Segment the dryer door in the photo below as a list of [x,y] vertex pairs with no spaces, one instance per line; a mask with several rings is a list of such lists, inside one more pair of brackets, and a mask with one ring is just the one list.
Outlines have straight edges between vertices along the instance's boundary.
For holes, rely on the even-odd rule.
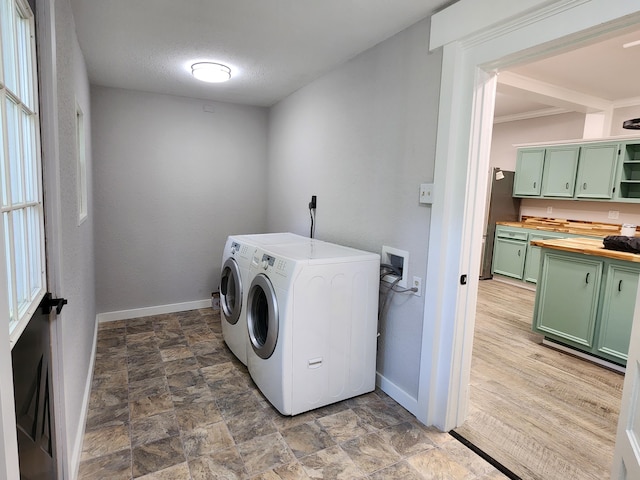
[[234,258],[228,258],[225,262],[222,269],[221,276],[220,297],[223,316],[228,323],[235,325],[239,318],[242,307],[242,283],[240,271],[237,263]]
[[278,309],[276,294],[271,282],[267,276],[263,274],[259,274],[253,279],[248,295],[247,325],[250,341],[254,352],[261,358],[266,359],[270,357],[275,349],[277,343],[279,326]]

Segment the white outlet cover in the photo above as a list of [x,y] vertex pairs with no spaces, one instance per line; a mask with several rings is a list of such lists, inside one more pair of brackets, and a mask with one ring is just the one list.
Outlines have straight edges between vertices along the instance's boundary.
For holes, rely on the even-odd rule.
[[419,194],[419,203],[424,204],[433,204],[433,193],[434,183],[425,183],[420,185]]

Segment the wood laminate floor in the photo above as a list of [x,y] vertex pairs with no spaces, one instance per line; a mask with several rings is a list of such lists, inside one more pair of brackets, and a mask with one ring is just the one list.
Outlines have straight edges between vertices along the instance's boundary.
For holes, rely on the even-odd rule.
[[535,293],[494,280],[480,281],[472,362],[470,415],[466,423],[455,431],[523,479],[548,480],[601,480],[609,478],[624,377],[620,374],[540,344],[542,337],[530,331]]

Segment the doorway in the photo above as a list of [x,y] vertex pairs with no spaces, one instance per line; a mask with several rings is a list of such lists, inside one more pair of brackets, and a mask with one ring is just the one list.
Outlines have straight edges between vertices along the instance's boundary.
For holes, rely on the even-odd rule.
[[[568,355],[545,351],[536,335],[529,331],[534,310],[530,307],[518,323],[503,315],[505,304],[510,302],[510,296],[496,297],[496,289],[489,285],[492,281],[480,282],[473,355],[470,419],[455,431],[503,464],[516,465],[515,472],[525,478],[554,478],[554,472],[565,472],[565,477],[588,478],[605,478],[610,468],[623,379],[619,375]],[[585,124],[585,114],[590,108],[588,104],[561,109],[552,103],[569,105],[568,98],[571,75],[567,74],[563,85],[546,84],[547,98],[523,90],[520,99],[527,108],[541,109],[531,112],[517,112],[518,105],[510,111],[506,105],[495,108],[518,128],[495,125],[492,138],[492,165],[511,170],[515,168],[515,149],[500,145],[497,149],[501,156],[495,154],[496,140],[513,144],[575,140],[583,138],[590,126]],[[626,62],[616,65],[612,60],[623,52],[622,45],[640,35],[635,27],[629,32],[624,28],[619,31],[607,33],[605,41],[590,39],[586,48],[578,48],[531,64],[542,66],[554,65],[553,79],[563,77],[561,68],[571,68],[571,60],[583,56],[581,69],[598,68],[598,53],[606,56],[608,71],[615,76],[613,69],[628,70]],[[615,203],[588,202],[572,208],[577,202],[530,199],[523,207],[524,215],[535,216],[536,211],[545,212],[536,216],[554,216],[547,205],[552,203],[557,217],[607,223],[607,209],[617,209]],[[526,320],[529,332],[521,335],[516,329],[512,332],[513,344],[527,338],[511,356],[500,356],[504,351],[494,351],[494,358],[486,359],[486,350],[492,347],[486,331],[492,329],[487,316],[488,297],[493,300],[497,323],[512,329]],[[484,382],[483,378],[490,366],[496,367],[503,364],[505,373],[503,389],[494,389],[493,409],[505,415],[501,420],[486,411],[487,401],[480,403],[492,381]],[[602,453],[591,462],[580,459],[580,452],[576,455],[567,455],[567,438],[565,434],[575,440],[581,435],[591,440],[577,442],[586,447],[595,446]],[[614,101],[599,100],[591,93],[588,102],[620,106],[633,105],[634,98],[622,98],[634,90],[612,81],[605,87],[608,92],[622,92]],[[542,69],[520,64],[514,71],[540,75],[534,79],[540,86],[544,83]],[[516,303],[522,303],[517,288],[501,283],[500,294],[511,294]],[[529,410],[529,405],[543,405],[549,414],[534,421],[537,412]],[[551,417],[565,420],[565,431],[559,431],[546,421]],[[501,78],[508,77],[507,85],[512,88],[513,69],[499,72],[498,93]],[[532,372],[538,371],[547,380],[530,389],[537,380]],[[547,368],[552,357],[559,357],[552,363],[563,366],[564,371]],[[529,399],[516,408],[515,399],[526,392]],[[554,89],[566,97],[555,99],[549,97]],[[503,437],[510,448],[496,447],[501,443],[496,437]],[[521,76],[520,81],[523,85],[532,84],[533,80]],[[496,162],[495,156],[503,159],[505,152],[514,158]],[[546,104],[532,102],[532,97],[550,102]],[[580,418],[571,418],[574,404]],[[606,137],[618,132],[604,131],[599,136]],[[532,381],[523,383],[516,372]],[[539,431],[540,425],[546,425],[548,434]],[[591,89],[598,88],[591,78]],[[570,212],[584,216],[574,218]],[[581,370],[590,373],[585,378]],[[506,351],[511,345],[504,345]]]
[[[632,25],[638,21],[637,9],[618,1],[614,5],[603,2],[549,2],[532,14],[523,9],[512,22],[507,22],[494,29],[488,28],[476,37],[459,41],[442,35],[442,43],[432,43],[432,48],[445,44],[443,66],[441,102],[436,159],[436,180],[447,185],[436,193],[433,217],[437,221],[430,237],[429,276],[426,282],[436,286],[440,278],[452,285],[461,285],[468,272],[468,286],[436,291],[425,305],[425,326],[423,337],[425,346],[434,344],[435,354],[429,349],[423,357],[423,365],[429,369],[429,376],[421,378],[421,385],[426,384],[439,390],[424,390],[425,394],[437,399],[428,410],[446,431],[463,423],[468,413],[468,391],[478,283],[478,271],[484,202],[476,201],[486,196],[486,189],[493,103],[495,96],[495,73],[498,69],[572,47],[596,37]],[[448,382],[442,387],[438,360],[451,357],[452,372]],[[453,318],[452,325],[433,324],[430,318]],[[460,244],[446,249],[446,238],[461,238]],[[433,246],[439,247],[444,244],[445,248],[432,251]],[[459,194],[467,191],[465,198],[461,200]]]
[[[488,161],[495,94],[495,71],[566,49],[602,35],[637,24],[640,15],[636,6],[623,2],[577,2],[568,0],[555,2],[505,3],[505,11],[497,12],[494,24],[484,23],[481,19],[485,2],[462,2],[440,12],[432,18],[430,49],[443,47],[442,75],[436,151],[435,188],[429,244],[427,281],[428,290],[425,294],[425,311],[422,337],[423,343],[418,401],[418,418],[445,431],[463,423],[468,413],[468,394],[481,247],[479,240],[482,236],[484,211],[484,203],[477,200],[485,198],[489,166]],[[449,29],[449,25],[456,25],[462,8],[465,18],[476,19],[457,29]]]

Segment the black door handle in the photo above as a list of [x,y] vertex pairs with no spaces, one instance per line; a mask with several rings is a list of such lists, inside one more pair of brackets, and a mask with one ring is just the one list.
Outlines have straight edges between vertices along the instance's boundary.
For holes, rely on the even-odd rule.
[[53,298],[51,293],[47,292],[41,303],[42,314],[50,314],[53,308],[55,307],[56,313],[57,315],[61,314],[62,307],[68,303],[67,299],[61,298]]

